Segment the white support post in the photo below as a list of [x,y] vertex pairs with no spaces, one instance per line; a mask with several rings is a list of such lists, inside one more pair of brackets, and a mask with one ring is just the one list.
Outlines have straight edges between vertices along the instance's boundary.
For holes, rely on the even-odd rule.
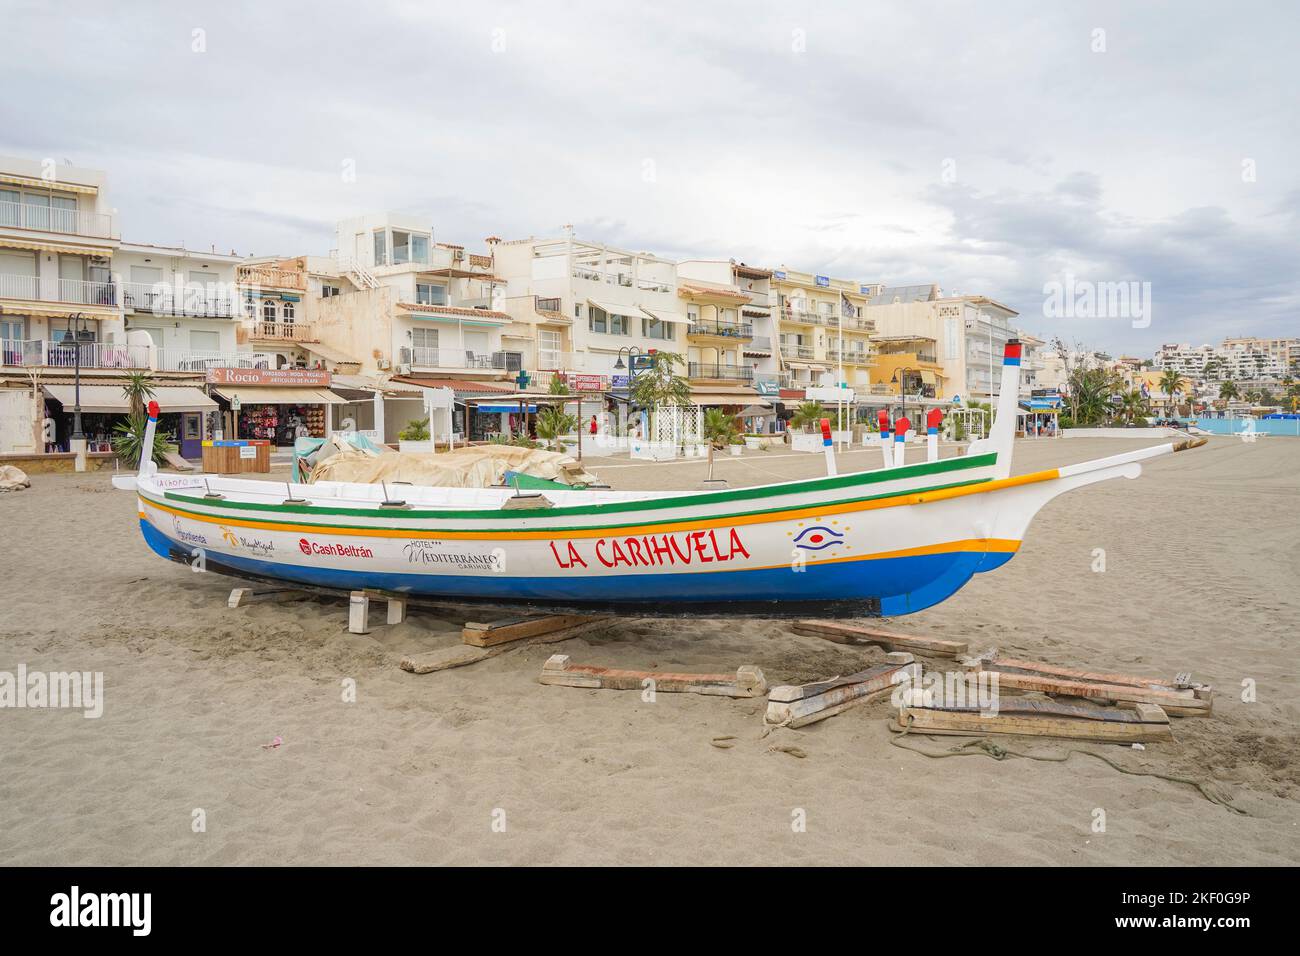
[[353,591],[350,595],[348,632],[355,634],[368,634],[369,596],[363,591]]
[[386,622],[391,625],[403,623],[406,613],[406,599],[402,598],[387,597],[387,613]]
[[887,469],[892,467],[893,460],[892,455],[892,438],[887,410],[882,409],[878,414],[879,430],[883,461],[883,467]]

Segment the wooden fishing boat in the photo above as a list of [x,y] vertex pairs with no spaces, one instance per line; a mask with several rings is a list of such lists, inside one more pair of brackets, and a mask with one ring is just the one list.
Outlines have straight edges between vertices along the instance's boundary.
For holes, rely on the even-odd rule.
[[457,601],[552,610],[619,610],[640,615],[723,614],[824,616],[902,615],[948,599],[977,573],[992,571],[1014,556],[1034,515],[1048,501],[1066,491],[1108,479],[1138,477],[1142,461],[1203,443],[1202,439],[1163,444],[1104,459],[1012,477],[1011,470],[1021,347],[1014,339],[1006,348],[998,413],[990,437],[972,443],[964,456],[763,486],[703,492],[471,489],[332,483],[296,485],[210,476],[160,475],[150,462],[139,475],[113,479],[138,493],[140,527],[149,546],[163,557],[233,575],[328,589],[372,589]]

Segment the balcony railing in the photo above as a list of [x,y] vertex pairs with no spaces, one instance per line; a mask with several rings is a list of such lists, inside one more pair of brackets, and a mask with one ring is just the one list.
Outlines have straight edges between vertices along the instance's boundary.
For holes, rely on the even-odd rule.
[[876,329],[876,322],[870,319],[866,319],[854,316],[840,316],[836,322],[836,317],[827,317],[829,326],[842,328],[846,330],[874,332]]
[[112,283],[58,278],[47,276],[38,277],[8,274],[0,274],[0,298],[11,298],[86,305],[113,306],[117,305],[117,291]]
[[237,302],[228,295],[198,286],[176,288],[171,286],[129,282],[121,284],[124,307],[140,312],[148,312],[159,315],[230,318],[238,314]]
[[815,349],[811,346],[794,344],[794,343],[781,342],[781,350],[787,357],[808,360],[812,360],[815,356]]
[[305,276],[302,272],[286,270],[271,266],[260,265],[258,266],[240,266],[237,270],[238,281],[242,285],[275,288],[291,289],[305,291],[306,287]]
[[842,351],[837,349],[832,348],[827,350],[827,357],[829,361],[835,362],[839,362],[842,354],[844,362],[860,364],[870,364],[872,360],[872,354],[869,350],[847,349]]
[[690,362],[688,366],[688,376],[693,379],[718,380],[745,382],[752,381],[754,373],[753,367],[725,364]]
[[535,308],[539,311],[561,311],[562,307],[562,300],[557,297],[536,297],[535,302]]
[[57,341],[41,340],[4,340],[0,345],[0,355],[4,366],[74,368],[79,363],[82,368],[145,369],[150,367],[150,347],[99,343],[84,343],[64,345]]
[[522,353],[502,351],[487,353],[464,349],[413,347],[403,347],[400,351],[400,362],[417,367],[469,369],[517,372],[522,368]]
[[834,317],[784,306],[778,310],[778,317],[783,321],[805,324],[818,325],[828,324]]
[[262,320],[258,320],[253,323],[252,337],[261,340],[270,340],[308,342],[315,341],[314,328],[311,323],[299,322],[274,322]]
[[753,339],[753,327],[751,323],[728,322],[716,320],[704,320],[696,319],[691,322],[689,329],[689,334],[731,337],[746,339]]
[[744,307],[749,307],[766,309],[770,306],[771,300],[769,293],[745,289],[742,288],[741,291],[750,296],[750,302],[744,303]]
[[272,358],[249,353],[160,349],[158,353],[157,369],[175,371],[204,371],[210,368],[231,368],[252,369],[273,367]]
[[28,203],[6,201],[0,203],[0,228],[5,227],[50,232],[96,238],[113,238],[113,221],[110,215],[73,209],[42,206]]
[[771,338],[767,336],[754,336],[745,348],[771,351]]

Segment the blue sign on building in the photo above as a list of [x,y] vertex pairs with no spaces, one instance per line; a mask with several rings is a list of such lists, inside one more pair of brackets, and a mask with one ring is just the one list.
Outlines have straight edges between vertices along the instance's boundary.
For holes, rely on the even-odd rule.
[[827,276],[816,275],[815,278],[815,284],[820,287],[829,287],[830,283],[830,278]]
[[780,271],[778,270],[773,272],[773,278],[780,280],[783,280],[787,278],[787,273],[784,271]]

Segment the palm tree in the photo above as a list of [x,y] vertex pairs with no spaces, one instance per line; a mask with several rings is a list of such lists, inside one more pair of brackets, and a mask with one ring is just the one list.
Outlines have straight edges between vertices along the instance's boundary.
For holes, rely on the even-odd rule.
[[790,419],[790,426],[794,428],[805,429],[810,425],[817,425],[821,419],[827,417],[827,412],[819,401],[805,401],[800,404]]
[[146,371],[127,372],[122,388],[124,396],[129,400],[129,416],[143,418],[147,401],[154,397],[153,379],[151,373]]
[[1127,424],[1136,422],[1146,417],[1149,411],[1148,400],[1142,394],[1140,389],[1130,389],[1122,394],[1122,401],[1116,412],[1116,417]]
[[1175,393],[1181,391],[1183,386],[1183,377],[1177,370],[1167,369],[1161,375],[1159,381],[1159,387],[1169,398],[1169,414],[1172,416],[1178,414],[1175,400]]
[[689,381],[676,370],[683,362],[682,357],[674,352],[653,352],[653,363],[650,368],[637,372],[630,391],[630,398],[637,406],[652,410],[664,405],[691,405],[691,394]]
[[703,438],[708,442],[708,479],[713,480],[714,449],[728,446],[739,433],[734,417],[730,416],[721,408],[707,408],[705,412],[702,426]]
[[1230,380],[1226,380],[1219,386],[1219,399],[1229,400],[1239,397],[1239,391],[1235,383]]

